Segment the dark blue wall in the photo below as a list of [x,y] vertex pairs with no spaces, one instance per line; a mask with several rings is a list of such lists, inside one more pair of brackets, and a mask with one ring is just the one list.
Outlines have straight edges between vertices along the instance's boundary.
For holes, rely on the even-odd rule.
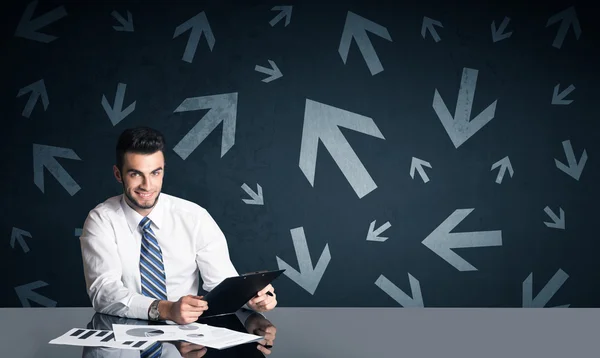
[[[0,307],[19,307],[25,305],[90,306],[85,290],[77,231],[91,208],[122,190],[112,175],[116,137],[126,128],[145,124],[163,131],[168,141],[163,191],[198,203],[211,213],[228,239],[232,260],[240,272],[274,268],[287,264],[290,275],[300,267],[291,232],[298,233],[298,251],[304,239],[315,275],[282,276],[274,282],[281,306],[547,306],[600,306],[597,220],[599,127],[598,112],[598,13],[584,3],[559,1],[514,6],[509,3],[464,2],[460,7],[445,1],[324,3],[298,1],[288,4],[253,1],[43,2],[13,2],[3,10],[1,112],[4,160],[1,228],[5,242],[0,258],[3,273]],[[203,125],[211,118],[236,122],[226,137],[236,141],[222,156],[222,122],[187,156],[178,155],[177,145],[198,122]],[[319,143],[313,186],[301,170],[302,139],[324,134],[330,149]],[[185,56],[190,30],[174,37],[177,27],[202,12],[199,25],[209,26],[215,41],[211,51],[204,29],[192,58]],[[37,31],[57,38],[30,38],[18,24],[30,5],[35,18],[50,12],[57,17]],[[434,101],[436,90],[453,117],[460,91],[473,98],[459,107],[457,117],[473,120],[447,131],[436,111],[444,106]],[[226,95],[237,100],[193,111],[176,111],[186,98]],[[377,55],[362,54],[353,38],[345,62],[338,51],[346,30],[358,34],[365,27],[373,29],[361,43]],[[124,84],[123,110],[135,102],[135,109],[118,121],[110,118],[102,103],[103,95],[112,107],[120,83]],[[29,108],[27,86],[42,80],[48,108],[40,98]],[[284,75],[267,83],[255,66],[269,67],[271,59]],[[242,184],[263,192],[264,205],[250,205]],[[133,32],[118,31],[113,11],[133,19]],[[570,175],[559,168],[572,151],[581,168]],[[274,22],[276,5],[294,5],[290,19]],[[383,241],[367,240],[371,222],[373,231],[384,225]],[[492,23],[498,28],[506,17],[505,37],[494,42]],[[418,159],[428,162],[422,176],[417,170],[411,178],[411,164]],[[492,117],[477,132],[472,130],[484,110]],[[61,177],[55,178],[43,163],[52,163],[54,154]],[[422,37],[424,16],[439,22]],[[573,5],[573,14],[548,25],[548,21]],[[491,167],[506,156],[513,172],[507,170]],[[545,225],[563,210],[564,226]],[[355,185],[339,167],[345,162]],[[473,82],[461,88],[463,72]],[[35,174],[43,176],[43,186],[35,183]],[[450,132],[464,141],[452,143]]]

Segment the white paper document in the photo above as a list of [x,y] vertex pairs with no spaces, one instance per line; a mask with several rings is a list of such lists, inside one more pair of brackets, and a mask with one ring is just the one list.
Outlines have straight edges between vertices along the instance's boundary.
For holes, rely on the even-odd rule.
[[105,347],[126,349],[141,350],[145,349],[153,343],[153,341],[147,339],[141,338],[122,341],[116,341],[112,331],[104,330],[94,330],[78,328],[73,328],[61,336],[54,339],[49,342],[51,344],[65,345],[84,346]]

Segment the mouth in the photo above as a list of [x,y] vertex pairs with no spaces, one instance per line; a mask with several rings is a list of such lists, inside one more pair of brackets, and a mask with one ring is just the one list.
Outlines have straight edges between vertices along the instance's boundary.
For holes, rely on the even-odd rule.
[[136,191],[136,194],[143,199],[150,199],[153,195],[153,193],[140,192]]

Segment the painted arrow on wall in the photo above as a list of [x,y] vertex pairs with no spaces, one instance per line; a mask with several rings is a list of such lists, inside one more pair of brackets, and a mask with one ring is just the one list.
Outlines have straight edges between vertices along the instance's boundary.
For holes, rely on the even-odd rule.
[[191,29],[191,33],[186,46],[182,60],[187,62],[192,63],[202,33],[204,33],[207,42],[210,50],[212,51],[215,43],[215,38],[206,16],[203,11],[177,27],[174,33],[173,38],[177,37],[183,33]]
[[36,0],[29,3],[24,12],[19,22],[14,35],[20,37],[44,43],[48,43],[57,39],[58,37],[38,32],[42,28],[58,20],[67,15],[67,13],[64,6],[58,7],[34,19],[32,19],[33,14],[35,11],[38,1]]
[[380,275],[375,284],[397,302],[402,306],[406,308],[409,307],[424,307],[423,299],[419,281],[413,277],[409,272],[408,274],[409,280],[412,293],[412,298],[405,293],[383,275]]
[[102,98],[101,104],[113,125],[114,126],[121,121],[135,110],[136,100],[132,103],[123,111],[123,105],[126,88],[127,85],[123,83],[118,83],[117,89],[115,97],[114,104],[112,108],[104,94]]
[[41,98],[44,111],[48,109],[49,101],[48,96],[44,80],[42,79],[20,89],[17,95],[19,97],[27,93],[31,92],[31,94],[21,115],[29,119],[37,101]]
[[[545,306],[566,281],[570,277],[561,269],[559,269],[534,299],[533,296],[533,272],[522,282],[522,307],[535,307],[540,308]],[[558,306],[561,307],[569,307],[570,304]]]
[[55,158],[57,157],[75,160],[81,160],[72,149],[37,144],[33,144],[33,160],[34,182],[39,189],[44,193],[44,167],[46,167],[49,171],[71,196],[78,192],[81,188]]
[[12,228],[10,245],[14,250],[15,244],[16,240],[17,241],[25,253],[29,252],[30,251],[28,246],[24,238],[24,237],[28,237],[30,238],[32,237],[30,233],[21,229],[14,227]]
[[127,11],[128,18],[126,21],[116,10],[111,13],[111,15],[123,26],[113,26],[113,30],[119,31],[134,32],[134,28],[132,15],[130,11]]
[[57,302],[50,299],[34,291],[36,289],[47,286],[49,285],[45,282],[41,281],[36,281],[31,283],[16,287],[15,286],[15,290],[20,300],[23,307],[31,307],[30,301],[35,302],[42,306],[49,307],[56,307]]
[[576,39],[580,39],[579,38],[582,32],[578,18],[574,7],[572,6],[550,17],[547,22],[546,27],[550,26],[559,22],[560,20],[560,26],[556,36],[552,44],[553,47],[557,48],[561,48],[565,38],[568,30],[570,26],[572,26]]
[[280,13],[272,19],[269,23],[272,27],[276,25],[279,22],[285,17],[285,25],[283,26],[287,27],[290,23],[292,14],[293,6],[275,6],[270,10],[273,11],[280,11]]
[[245,183],[240,187],[253,199],[243,199],[243,202],[247,204],[254,205],[264,205],[264,201],[262,188],[258,183],[257,186],[257,192],[255,192]]
[[567,165],[564,164],[557,159],[555,161],[556,167],[573,178],[578,181],[580,178],[588,158],[586,150],[584,149],[580,158],[579,162],[577,162],[570,140],[564,140],[562,144],[565,154],[567,161]]

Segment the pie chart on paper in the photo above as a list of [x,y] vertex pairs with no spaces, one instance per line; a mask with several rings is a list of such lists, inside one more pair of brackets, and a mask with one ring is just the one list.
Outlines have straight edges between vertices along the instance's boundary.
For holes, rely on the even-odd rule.
[[127,331],[126,333],[130,336],[137,337],[154,337],[162,335],[166,332],[163,331],[158,329],[142,328],[136,328],[128,330]]

